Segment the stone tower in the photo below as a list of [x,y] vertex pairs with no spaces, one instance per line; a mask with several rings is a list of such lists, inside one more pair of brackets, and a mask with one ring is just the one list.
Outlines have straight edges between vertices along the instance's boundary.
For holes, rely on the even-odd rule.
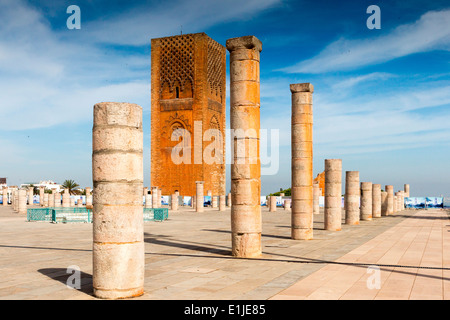
[[[213,195],[225,195],[225,154],[226,98],[226,48],[203,33],[198,33],[151,39],[151,185],[160,187],[166,196],[178,191],[180,195],[196,195],[196,181],[204,181],[204,190],[211,190]],[[183,156],[183,161],[174,162],[172,155],[175,146],[182,147],[183,151],[176,154]],[[209,129],[218,129],[221,134],[221,141],[215,134],[211,137]],[[176,129],[184,129],[187,134],[180,135]]]

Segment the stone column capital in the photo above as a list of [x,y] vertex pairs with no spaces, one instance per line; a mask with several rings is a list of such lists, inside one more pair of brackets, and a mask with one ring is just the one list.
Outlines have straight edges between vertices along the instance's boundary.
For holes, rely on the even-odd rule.
[[314,86],[310,83],[300,83],[296,84],[290,84],[290,87],[291,93],[305,92],[309,92],[313,93],[314,91]]
[[229,52],[239,49],[254,49],[260,52],[262,51],[262,43],[259,39],[254,36],[250,35],[251,36],[245,36],[234,38],[228,39],[226,42],[226,47]]

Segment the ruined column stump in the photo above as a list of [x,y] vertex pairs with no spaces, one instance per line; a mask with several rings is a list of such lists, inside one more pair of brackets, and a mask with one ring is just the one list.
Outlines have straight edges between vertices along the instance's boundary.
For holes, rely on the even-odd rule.
[[380,218],[381,216],[381,185],[379,184],[372,184],[372,217],[375,218]]
[[285,199],[284,202],[284,210],[287,211],[291,210],[291,199]]
[[28,190],[27,195],[28,193],[28,204],[29,206],[33,206],[34,202],[34,188],[32,187],[31,186]]
[[159,188],[155,187],[152,187],[152,203],[151,207],[153,208],[157,208],[158,200],[158,193],[157,189]]
[[62,197],[62,207],[67,208],[71,206],[70,194],[69,193],[68,189],[65,189]]
[[321,190],[318,183],[314,183],[313,186],[313,214],[319,214],[320,212],[320,202]]
[[370,182],[361,182],[361,197],[360,216],[360,220],[364,221],[368,221],[372,220],[372,183]]
[[49,207],[50,205],[49,206],[49,201],[50,197],[49,199],[50,194],[46,193],[44,193],[43,200],[43,206],[45,207]]
[[54,196],[54,207],[61,207],[62,203],[61,205],[61,196],[60,192],[55,192],[53,198]]
[[342,226],[342,218],[341,205],[342,201],[341,197],[342,179],[342,159],[325,159],[325,203],[324,224],[325,230],[332,231],[340,231]]
[[385,191],[381,191],[381,216],[383,217],[388,215],[388,202],[387,197],[388,199],[388,193]]
[[85,189],[86,193],[86,205],[87,207],[91,207],[93,204],[93,196],[91,194],[91,189],[92,188],[88,187]]
[[253,36],[246,36],[226,40],[226,46],[230,54],[230,127],[236,134],[238,129],[244,132],[235,136],[232,144],[234,161],[231,165],[231,192],[232,196],[231,219],[232,245],[232,255],[236,257],[252,258],[261,256],[262,251],[261,238],[262,225],[260,201],[261,187],[261,168],[259,152],[260,136],[260,53],[262,49],[262,42]]
[[397,191],[394,195],[393,204],[393,212],[394,214],[398,212],[398,200]]
[[144,294],[144,271],[145,259],[144,254],[142,197],[143,183],[143,149],[142,108],[135,104],[106,102],[94,105],[93,148],[93,157],[92,162],[94,191],[93,202],[93,283],[94,295],[99,298],[111,299],[135,297]]
[[291,220],[291,238],[295,240],[308,240],[313,238],[313,139],[313,123],[312,96],[314,89],[312,84],[308,83],[290,84],[292,110],[291,125],[291,197],[292,201]]
[[161,208],[162,206],[161,202],[162,196],[162,190],[163,189],[159,188],[157,190],[157,208]]
[[276,212],[277,208],[276,203],[276,196],[270,196],[269,212]]
[[39,205],[43,207],[44,205],[44,201],[45,187],[39,187]]
[[345,214],[345,223],[349,225],[359,225],[360,221],[360,198],[361,194],[360,189],[360,184],[359,171],[346,171],[346,179],[344,200]]
[[405,197],[410,197],[410,185],[408,184],[404,184],[404,187]]
[[145,196],[145,208],[152,208],[152,195],[147,193]]
[[394,212],[394,195],[393,186],[391,185],[387,185],[385,186],[385,190],[387,193],[387,216],[392,215]]
[[219,211],[225,211],[226,209],[226,196],[224,195],[220,195],[219,198]]
[[196,212],[203,212],[204,210],[204,182],[202,181],[196,181]]
[[178,210],[178,196],[175,194],[174,193],[171,197],[171,210],[176,211]]
[[20,189],[18,192],[18,213],[26,215],[27,213],[27,191],[23,189]]

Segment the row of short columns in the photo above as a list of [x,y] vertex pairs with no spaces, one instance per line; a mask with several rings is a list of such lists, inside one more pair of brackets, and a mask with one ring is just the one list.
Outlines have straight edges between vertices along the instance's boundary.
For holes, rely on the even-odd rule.
[[[346,171],[345,180],[344,210],[345,214],[345,224],[350,225],[358,225],[360,221],[369,221],[375,218],[391,215],[397,212],[404,210],[404,200],[409,190],[409,184],[404,184],[404,190],[399,191],[394,194],[392,185],[385,185],[385,191],[381,191],[381,184],[375,184],[371,182],[360,182],[359,175],[359,171]],[[324,225],[326,230],[337,231],[341,230],[341,224],[342,218],[341,189],[342,163],[341,159],[325,159],[325,184]],[[319,213],[319,199],[321,190],[316,182],[313,187],[313,214]],[[269,196],[268,201],[269,212],[276,211],[276,196]],[[284,206],[285,210],[289,209],[290,204],[288,199],[284,199]]]

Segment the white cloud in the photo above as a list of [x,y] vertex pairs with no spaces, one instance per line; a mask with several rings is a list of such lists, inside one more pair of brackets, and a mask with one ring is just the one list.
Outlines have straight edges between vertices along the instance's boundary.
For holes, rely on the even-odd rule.
[[178,33],[180,24],[184,24],[184,30],[201,31],[205,28],[216,23],[251,16],[280,2],[280,0],[247,1],[242,3],[235,0],[231,2],[203,0],[188,2],[178,0],[158,6],[148,7],[135,6],[125,12],[118,12],[116,15],[90,22],[84,22],[80,31],[53,30],[41,11],[20,0],[2,0],[0,4],[0,20],[2,24],[0,31],[0,96],[2,96],[0,126],[3,130],[18,130],[48,127],[68,122],[86,121],[90,118],[92,105],[104,100],[138,102],[147,112],[150,108],[150,54],[124,52],[102,48],[102,42],[138,45],[150,45],[150,38]]
[[375,72],[373,73],[367,74],[350,77],[332,84],[333,91],[334,90],[348,90],[362,83],[370,81],[385,80],[389,78],[395,77],[395,75],[387,73],[381,72]]
[[391,32],[387,34],[372,38],[355,40],[342,38],[330,44],[320,53],[316,56],[310,59],[302,61],[293,66],[282,69],[284,71],[290,73],[319,73],[342,70],[351,70],[356,68],[385,62],[394,59],[416,53],[425,52],[435,50],[449,50],[450,46],[450,10],[442,10],[440,11],[431,11],[424,14],[416,22],[399,26]]

